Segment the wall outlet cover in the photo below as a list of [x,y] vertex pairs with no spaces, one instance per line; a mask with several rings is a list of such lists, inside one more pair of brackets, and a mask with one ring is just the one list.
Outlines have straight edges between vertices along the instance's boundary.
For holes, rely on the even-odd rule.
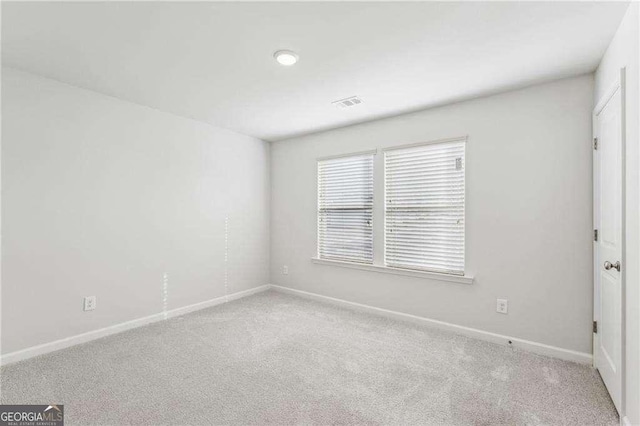
[[506,299],[497,299],[496,312],[504,314],[508,314],[508,300]]
[[96,308],[96,296],[88,296],[84,298],[84,311],[88,311],[93,310]]

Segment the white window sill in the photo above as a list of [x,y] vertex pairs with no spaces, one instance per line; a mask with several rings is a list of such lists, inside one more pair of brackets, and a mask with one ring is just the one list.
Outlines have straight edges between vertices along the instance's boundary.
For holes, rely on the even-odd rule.
[[334,266],[383,273],[399,275],[436,280],[460,283],[465,284],[472,284],[474,277],[466,275],[462,276],[434,272],[410,270],[377,265],[361,264],[349,262],[321,259],[315,257],[311,259],[313,263],[317,264]]

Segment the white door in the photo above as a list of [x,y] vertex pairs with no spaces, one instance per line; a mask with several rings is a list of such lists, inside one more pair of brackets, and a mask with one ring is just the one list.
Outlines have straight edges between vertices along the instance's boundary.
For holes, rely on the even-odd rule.
[[594,219],[597,236],[594,252],[594,320],[594,363],[604,382],[618,411],[620,410],[622,371],[622,333],[623,259],[623,190],[624,158],[623,135],[623,85],[617,84],[599,103],[594,112]]

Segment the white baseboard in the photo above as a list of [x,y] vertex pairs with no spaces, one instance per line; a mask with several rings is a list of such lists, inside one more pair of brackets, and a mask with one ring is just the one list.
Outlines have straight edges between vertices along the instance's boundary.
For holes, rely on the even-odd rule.
[[592,364],[592,355],[590,354],[561,348],[517,338],[507,336],[427,318],[357,303],[309,292],[271,284],[270,287],[275,290],[337,305],[344,306],[366,312],[380,315],[391,318],[410,322],[446,330],[473,338],[509,346],[508,341],[512,342],[511,346],[534,353],[570,361],[586,364]]
[[31,347],[18,351],[2,355],[0,359],[0,365],[5,365],[87,342],[122,332],[166,319],[183,315],[192,312],[221,304],[225,302],[242,298],[267,290],[271,287],[269,284],[234,293],[227,296],[223,296],[198,303],[155,314],[92,331],[47,343]]
[[446,330],[473,338],[492,342],[508,346],[508,341],[512,341],[512,346],[535,353],[571,361],[587,364],[592,364],[592,355],[584,353],[502,335],[413,315],[357,303],[281,286],[269,284],[217,298],[122,323],[96,330],[28,348],[4,355],[0,359],[0,364],[5,365],[80,344],[163,320],[221,304],[225,302],[242,298],[270,289],[301,296],[384,316]]
[[621,420],[621,424],[624,426],[634,426],[631,423],[631,422],[627,416],[623,416]]

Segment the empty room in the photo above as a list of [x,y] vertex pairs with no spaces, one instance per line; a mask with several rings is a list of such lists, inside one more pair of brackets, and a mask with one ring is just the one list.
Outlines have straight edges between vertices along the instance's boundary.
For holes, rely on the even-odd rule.
[[0,426],[123,425],[640,425],[640,2],[592,2],[421,2],[1,1],[1,197]]

